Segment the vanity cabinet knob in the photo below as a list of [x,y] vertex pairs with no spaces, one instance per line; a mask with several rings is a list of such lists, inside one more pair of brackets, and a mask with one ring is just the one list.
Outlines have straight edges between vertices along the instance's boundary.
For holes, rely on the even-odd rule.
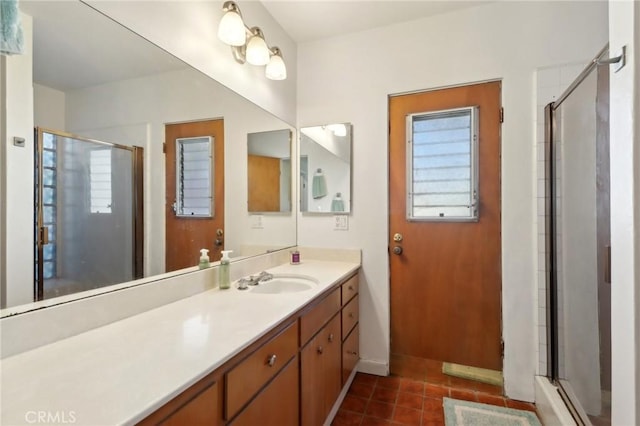
[[353,356],[357,355],[357,352],[355,351],[348,351],[346,352],[350,355],[355,355]]
[[323,347],[321,346],[320,345],[317,349],[318,354],[322,354],[323,352]]
[[334,334],[332,332],[328,337],[328,341],[331,342],[333,342],[334,338]]
[[354,289],[352,285],[349,285],[348,288],[348,290],[353,291]]
[[271,367],[273,367],[275,364],[277,357],[275,354],[273,354],[269,356],[267,360],[267,364]]
[[355,316],[353,312],[350,312],[349,314],[349,318],[354,318]]

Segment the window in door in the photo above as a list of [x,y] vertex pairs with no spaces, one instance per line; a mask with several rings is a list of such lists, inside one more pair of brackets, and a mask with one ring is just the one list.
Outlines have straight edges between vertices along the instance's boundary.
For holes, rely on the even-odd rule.
[[477,106],[441,111],[411,114],[407,116],[407,133],[411,149],[407,149],[407,220],[477,221],[478,217],[478,161],[477,157],[478,113]]

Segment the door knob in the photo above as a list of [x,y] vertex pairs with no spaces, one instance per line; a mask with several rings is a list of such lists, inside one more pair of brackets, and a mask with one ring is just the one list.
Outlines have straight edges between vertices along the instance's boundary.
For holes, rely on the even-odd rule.
[[404,252],[403,251],[402,247],[398,246],[395,246],[393,249],[393,253],[396,255],[400,255]]

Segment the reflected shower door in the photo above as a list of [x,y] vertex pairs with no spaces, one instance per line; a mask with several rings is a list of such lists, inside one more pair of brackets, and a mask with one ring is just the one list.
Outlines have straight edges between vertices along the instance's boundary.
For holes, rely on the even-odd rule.
[[609,260],[610,234],[609,193],[609,126],[608,67],[591,64],[580,76],[566,95],[549,107],[552,112],[551,149],[552,183],[551,187],[552,211],[553,264],[551,281],[555,307],[551,322],[555,332],[553,362],[553,376],[574,412],[585,424],[610,424],[611,361],[610,282]]
[[102,287],[142,277],[139,231],[141,215],[136,211],[141,204],[141,197],[137,163],[141,158],[141,149],[109,144],[37,128],[38,138],[38,155],[36,160],[39,185],[36,190],[37,218],[36,301]]

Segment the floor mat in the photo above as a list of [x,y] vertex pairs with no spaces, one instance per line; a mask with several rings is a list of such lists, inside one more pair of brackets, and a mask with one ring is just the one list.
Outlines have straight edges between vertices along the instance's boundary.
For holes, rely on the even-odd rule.
[[501,407],[497,406],[453,399],[445,397],[443,400],[445,420],[445,426],[542,426],[534,412]]

